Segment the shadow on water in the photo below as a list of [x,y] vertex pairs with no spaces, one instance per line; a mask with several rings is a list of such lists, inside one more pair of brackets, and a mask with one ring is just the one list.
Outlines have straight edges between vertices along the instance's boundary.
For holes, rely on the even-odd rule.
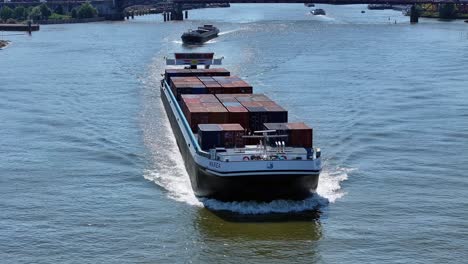
[[316,241],[322,238],[322,228],[319,219],[321,213],[318,211],[312,211],[297,213],[282,213],[255,215],[245,215],[224,211],[214,211],[203,208],[198,211],[198,216],[194,223],[197,230],[207,236],[214,238],[232,239],[239,238],[246,240],[276,240],[281,241],[285,240],[304,241]]
[[221,219],[230,222],[241,222],[245,223],[252,222],[258,223],[277,222],[302,221],[315,221],[319,220],[321,213],[319,210],[310,210],[301,212],[287,213],[278,213],[256,214],[241,214],[226,210],[215,210],[205,209]]
[[199,44],[194,44],[182,43],[182,47],[185,49],[190,50],[196,49],[201,47],[206,46],[212,43],[215,43],[211,41],[213,40],[210,40],[210,41]]

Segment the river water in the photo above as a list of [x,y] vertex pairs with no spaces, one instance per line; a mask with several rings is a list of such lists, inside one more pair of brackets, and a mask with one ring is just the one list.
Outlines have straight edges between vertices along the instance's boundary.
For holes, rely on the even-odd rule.
[[[409,19],[394,11],[365,11],[365,6],[323,6],[328,16],[311,16],[303,5],[245,5],[228,8],[190,11],[188,21],[163,23],[161,16],[151,15],[124,22],[42,26],[33,36],[0,34],[13,43],[0,53],[0,263],[463,263],[468,256],[468,181],[466,172],[468,167],[468,26],[461,21],[446,22],[423,19],[417,25],[409,25]],[[160,99],[158,86],[164,66],[163,57],[176,51],[212,51],[225,58],[225,67],[250,82],[256,92],[265,93],[289,110],[291,120],[304,121],[314,127],[314,145],[321,147],[325,164],[317,196],[300,202],[276,201],[269,203],[224,203],[213,200],[200,201],[194,197]],[[221,36],[200,47],[182,47],[179,37],[184,30],[211,22],[221,29]]]

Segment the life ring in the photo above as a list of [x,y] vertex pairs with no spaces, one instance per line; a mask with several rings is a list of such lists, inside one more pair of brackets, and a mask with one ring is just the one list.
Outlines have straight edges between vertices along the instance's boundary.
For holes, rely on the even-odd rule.
[[244,156],[243,159],[245,161],[247,161],[251,159],[247,156]]

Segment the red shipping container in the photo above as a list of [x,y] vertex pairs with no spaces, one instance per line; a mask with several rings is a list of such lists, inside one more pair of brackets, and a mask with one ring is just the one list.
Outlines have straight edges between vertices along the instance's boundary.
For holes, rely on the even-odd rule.
[[271,99],[266,96],[262,94],[236,94],[235,96],[238,101],[241,102],[256,101],[254,102],[272,101]]
[[225,102],[238,102],[233,94],[215,94],[215,95],[218,99],[219,101],[224,103]]
[[245,132],[244,133],[244,128],[239,124],[234,124],[230,123],[228,124],[223,124],[219,125],[222,129],[222,139],[224,142],[224,147],[230,148],[237,147],[244,147],[244,140],[243,136]]
[[298,147],[311,148],[313,145],[313,129],[306,125],[306,124],[302,122],[300,123],[288,123],[287,125],[290,130],[290,142],[291,146]]
[[263,107],[261,106],[263,105],[258,102],[241,102],[241,104],[245,107]]
[[223,68],[213,68],[211,69],[166,69],[165,72],[165,77],[168,82],[170,78],[177,77],[182,77],[203,76],[230,76],[230,72]]
[[249,114],[248,110],[243,107],[235,107],[229,106],[225,108],[228,110],[228,119],[229,123],[238,123],[243,127],[248,129],[249,127]]

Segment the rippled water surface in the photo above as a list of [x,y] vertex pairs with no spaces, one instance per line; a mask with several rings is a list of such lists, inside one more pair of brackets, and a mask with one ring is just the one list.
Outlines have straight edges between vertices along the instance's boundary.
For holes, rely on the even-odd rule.
[[[328,16],[311,16],[303,5],[246,5],[228,8],[190,11],[189,21],[164,23],[161,16],[151,15],[124,22],[45,26],[31,36],[2,34],[13,43],[0,53],[0,263],[463,263],[467,259],[468,215],[468,91],[468,25],[460,21],[445,22],[423,19],[416,25],[409,25],[409,19],[394,11],[362,11],[366,6],[323,6]],[[289,110],[291,120],[304,121],[314,127],[314,143],[322,148],[325,164],[317,196],[300,202],[276,201],[269,203],[224,203],[214,200],[199,200],[194,197],[159,96],[158,84],[164,67],[162,58],[175,51],[213,51],[225,58],[225,67],[250,82],[256,91],[265,93]],[[180,35],[184,30],[211,22],[221,29],[221,36],[202,46],[181,46]]]

